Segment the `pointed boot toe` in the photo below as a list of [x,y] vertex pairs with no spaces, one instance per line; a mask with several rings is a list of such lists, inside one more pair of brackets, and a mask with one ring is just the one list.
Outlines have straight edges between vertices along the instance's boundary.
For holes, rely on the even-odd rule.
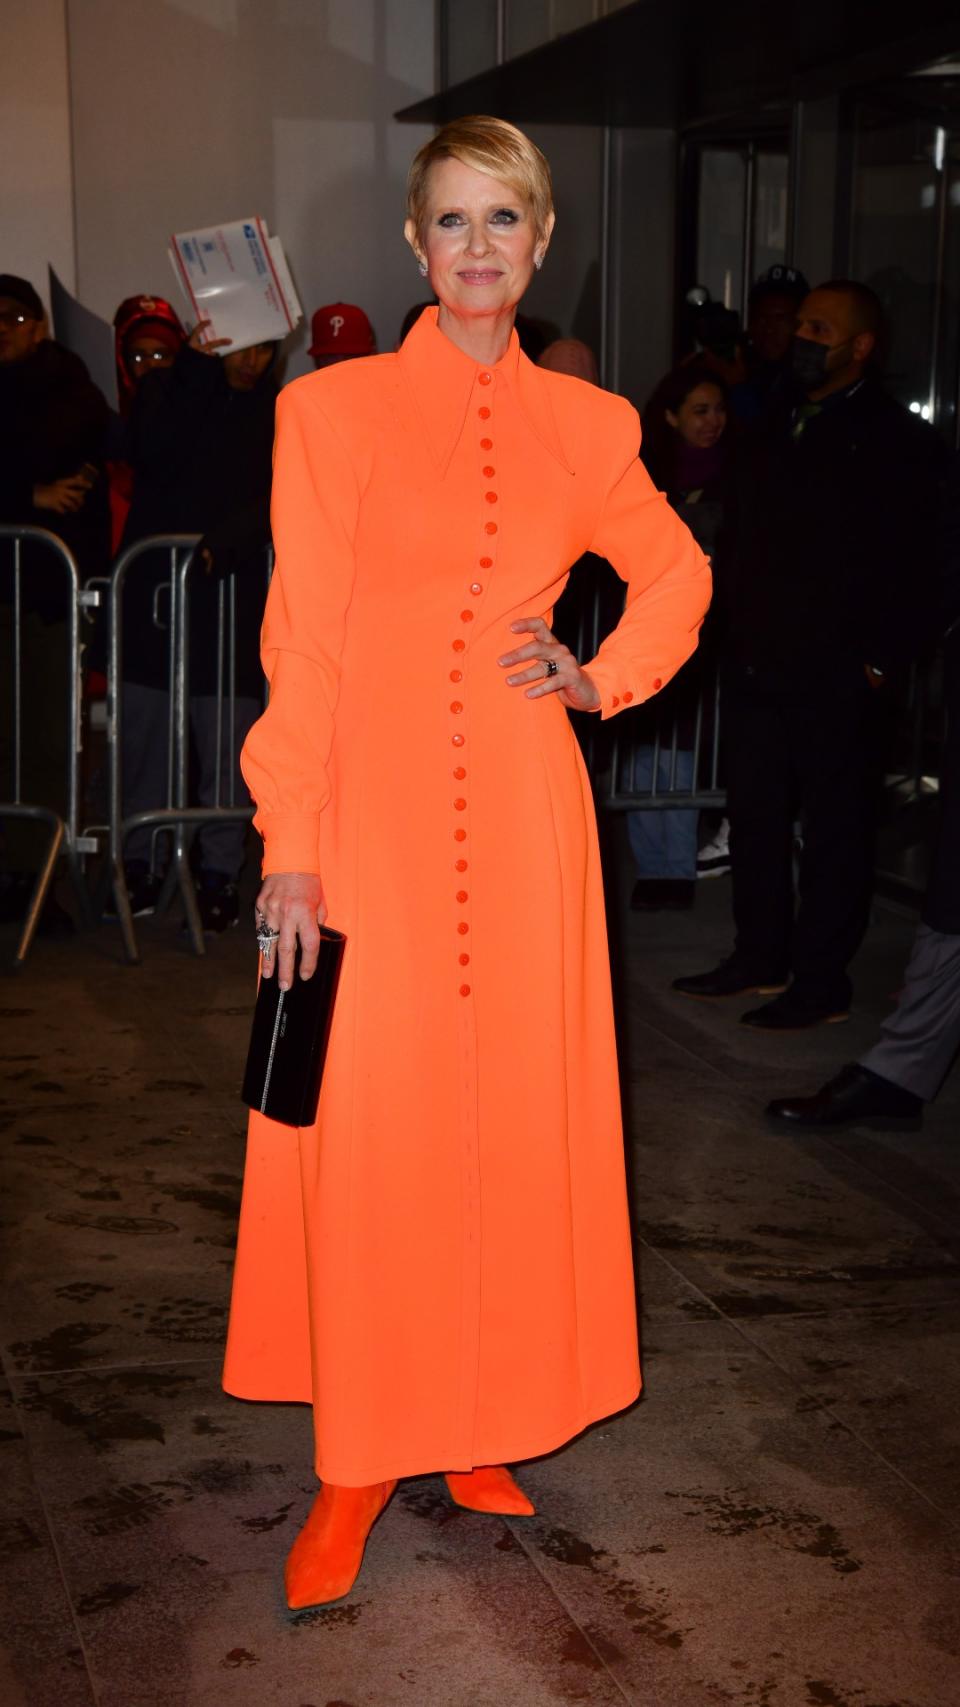
[[360,1570],[369,1533],[392,1496],[397,1482],[392,1481],[359,1488],[345,1488],[324,1484],[287,1558],[284,1575],[287,1604],[294,1611],[342,1599],[353,1587]]
[[466,1509],[492,1515],[517,1516],[535,1516],[535,1508],[506,1468],[499,1466],[480,1467],[466,1473],[446,1473],[445,1478],[450,1494],[456,1503]]

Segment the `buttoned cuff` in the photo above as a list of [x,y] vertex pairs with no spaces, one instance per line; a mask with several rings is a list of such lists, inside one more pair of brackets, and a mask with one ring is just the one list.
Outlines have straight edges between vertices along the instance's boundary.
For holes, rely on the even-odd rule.
[[316,811],[258,812],[254,819],[254,823],[264,842],[264,856],[262,871],[264,876],[285,873],[298,873],[320,875],[319,850],[319,836],[320,814]]
[[663,684],[662,679],[657,677],[647,684],[645,692],[638,688],[635,678],[612,661],[599,658],[582,666],[595,685],[601,697],[601,706],[595,709],[606,720],[633,705],[641,703],[660,690]]

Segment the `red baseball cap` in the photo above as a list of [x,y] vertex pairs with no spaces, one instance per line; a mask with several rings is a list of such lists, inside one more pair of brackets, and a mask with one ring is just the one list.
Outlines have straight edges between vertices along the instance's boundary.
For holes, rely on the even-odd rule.
[[363,356],[375,353],[376,343],[372,325],[362,309],[347,303],[339,302],[321,307],[313,314],[311,324],[312,342],[308,353],[312,356]]

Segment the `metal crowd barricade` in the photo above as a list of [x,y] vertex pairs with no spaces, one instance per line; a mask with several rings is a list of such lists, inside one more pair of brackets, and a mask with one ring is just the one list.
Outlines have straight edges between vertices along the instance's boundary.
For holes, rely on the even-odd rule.
[[[161,912],[179,889],[193,948],[198,955],[205,954],[204,937],[190,864],[191,839],[199,827],[212,822],[250,822],[254,808],[234,801],[237,579],[232,573],[218,581],[215,804],[204,806],[188,805],[191,701],[189,657],[190,577],[200,536],[183,534],[147,537],[123,550],[113,569],[110,586],[107,733],[109,760],[109,859],[104,888],[111,886],[128,962],[137,963],[140,958],[124,865],[124,846],[130,834],[141,827],[170,833],[172,853],[157,905]],[[148,555],[162,552],[168,555],[169,578],[155,590],[153,608],[154,626],[167,628],[168,741],[165,798],[152,808],[125,815],[123,803],[123,640],[124,592],[130,573],[146,572]],[[227,800],[223,802],[223,718],[228,717]],[[164,625],[159,614],[159,593],[169,590],[169,619]],[[267,580],[272,566],[272,553],[267,553]]]
[[[699,670],[699,688],[677,712],[675,696],[668,694],[665,711],[658,699],[638,706],[635,713],[622,715],[606,725],[593,718],[578,718],[577,727],[598,808],[617,811],[722,808],[726,802],[720,759],[719,677],[713,661],[703,668],[695,656],[692,666]],[[608,610],[605,626],[602,589],[598,583],[580,607],[576,627],[574,655],[583,661],[595,656],[614,613]],[[680,778],[681,767],[691,776],[688,784]]]
[[[90,923],[89,899],[83,876],[82,855],[96,850],[96,842],[79,834],[79,764],[82,744],[80,612],[84,606],[98,603],[98,594],[82,589],[75,559],[63,542],[52,532],[34,527],[1,525],[0,540],[11,546],[10,649],[12,653],[9,681],[11,721],[10,742],[10,779],[0,780],[0,819],[20,818],[49,826],[49,840],[32,889],[14,958],[14,968],[22,966],[35,934],[40,914],[50,890],[58,857],[64,853],[83,923]],[[62,797],[57,802],[24,800],[24,758],[29,752],[30,731],[24,725],[23,695],[24,681],[24,549],[43,552],[63,577],[66,624],[67,707]],[[43,572],[37,562],[30,562],[31,577]]]

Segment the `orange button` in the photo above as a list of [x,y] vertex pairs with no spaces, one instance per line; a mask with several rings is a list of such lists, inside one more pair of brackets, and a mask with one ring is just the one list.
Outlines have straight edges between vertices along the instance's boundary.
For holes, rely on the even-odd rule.
[[450,705],[450,712],[457,715],[463,712],[463,706],[461,702],[454,700]]
[[462,997],[468,997],[471,993],[469,985],[465,984],[460,986],[459,992]]
[[491,412],[488,406],[483,406],[478,409],[478,414],[481,419],[486,419],[490,418]]
[[462,671],[455,669],[449,673],[449,679],[455,683],[459,682],[463,679],[463,675]]
[[462,639],[457,639],[452,643],[452,647],[455,652],[462,652],[465,650],[466,642]]
[[474,613],[470,610],[465,610],[461,612],[461,620],[465,623],[471,622],[474,617]]
[[493,566],[493,559],[488,556],[484,556],[479,559],[479,566],[482,568],[487,569]]
[[470,961],[470,955],[462,952],[458,957],[459,963],[464,966],[468,965]]
[[634,696],[631,691],[626,691],[623,695],[623,700],[625,704],[629,704],[632,700]]
[[468,900],[468,892],[461,890],[456,893],[456,899],[458,903],[463,904]]
[[493,448],[493,441],[489,437],[485,437],[480,440],[480,447],[484,450],[489,450]]
[[496,523],[492,522],[484,523],[484,531],[489,535],[495,535],[498,531],[498,527]]
[[498,496],[495,492],[489,491],[485,493],[485,500],[490,504],[494,504],[498,502]]
[[465,799],[461,797],[457,797],[453,803],[456,810],[461,811],[466,810],[467,803]]
[[479,384],[486,386],[492,382],[492,374],[485,371],[478,374]]
[[454,839],[459,842],[461,842],[466,839],[467,833],[465,829],[459,828],[454,831]]
[[662,679],[656,678],[653,682],[653,687],[654,691],[660,690],[662,686]]
[[468,867],[468,863],[466,859],[461,858],[455,861],[455,869],[460,872],[465,871]]
[[452,743],[457,747],[464,745],[465,738],[463,735],[458,733],[452,736]]
[[612,696],[612,707],[615,708],[619,707],[620,701],[619,696]]
[[483,591],[483,586],[479,583],[475,582],[470,585],[469,591],[475,596],[479,596]]
[[495,467],[488,465],[483,468],[482,472],[485,478],[492,479],[496,472]]
[[462,935],[464,934],[468,934],[469,930],[469,925],[464,921],[460,921],[457,926],[457,932]]
[[453,772],[455,779],[462,780],[466,777],[466,772],[465,767],[461,766],[456,766]]

